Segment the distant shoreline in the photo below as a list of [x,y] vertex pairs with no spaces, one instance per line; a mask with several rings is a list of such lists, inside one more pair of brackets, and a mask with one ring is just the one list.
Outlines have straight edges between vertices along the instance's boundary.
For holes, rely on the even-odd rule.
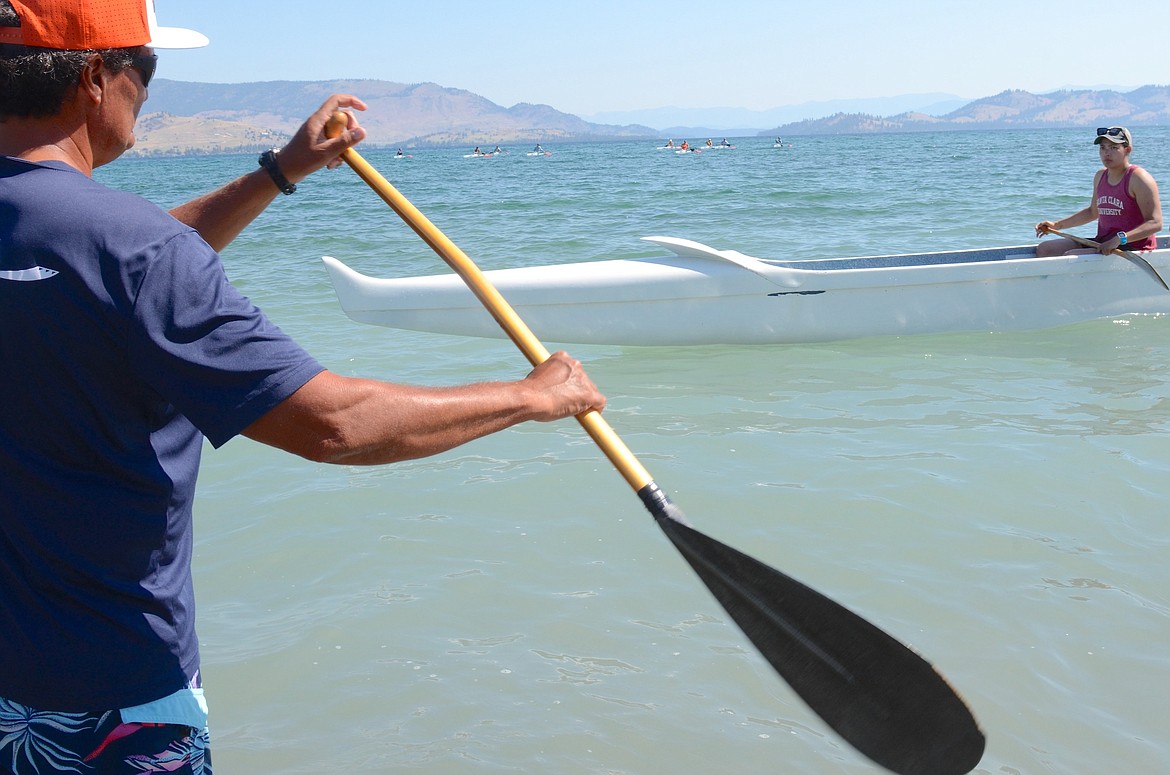
[[546,105],[520,104],[505,108],[470,92],[429,83],[405,84],[383,81],[270,82],[247,84],[190,83],[158,79],[136,128],[137,144],[127,155],[140,157],[251,153],[283,145],[300,125],[331,93],[361,93],[369,108],[360,117],[371,138],[366,147],[443,148],[566,142],[602,142],[673,137],[748,137],[882,134],[1016,129],[1033,130],[1120,124],[1132,127],[1170,126],[1170,86],[1143,86],[1129,92],[1078,90],[1038,95],[1016,89],[973,101],[940,117],[912,111],[890,116],[843,112],[760,129],[680,126],[658,129],[636,124],[620,125],[594,124]]
[[[156,149],[140,149],[137,145],[123,154],[122,158],[141,160],[194,157],[237,156],[258,154],[280,144],[261,144],[233,147],[218,146]],[[785,140],[802,138],[853,137],[881,134],[930,134],[935,133],[956,134],[966,132],[1021,132],[1082,130],[1086,127],[1067,126],[1031,127],[1001,126],[974,126],[964,127],[915,128],[882,132],[841,132],[799,135],[783,133]],[[392,151],[401,147],[406,153],[432,152],[467,153],[468,145],[455,143],[416,145],[393,143],[376,143],[366,140],[361,147],[373,151]],[[658,147],[664,142],[661,136],[615,137],[562,140],[542,140],[541,143],[551,149],[563,144],[622,143],[636,142]],[[762,146],[771,147],[773,142],[767,134],[746,135],[714,134],[742,144],[746,141],[759,140]],[[513,151],[512,155],[524,155],[521,151],[532,146],[533,141],[501,142],[503,148]],[[674,139],[699,138],[701,134],[691,133],[687,135],[676,135]],[[1140,129],[1170,128],[1169,122]],[[697,150],[705,150],[700,143],[691,141]]]

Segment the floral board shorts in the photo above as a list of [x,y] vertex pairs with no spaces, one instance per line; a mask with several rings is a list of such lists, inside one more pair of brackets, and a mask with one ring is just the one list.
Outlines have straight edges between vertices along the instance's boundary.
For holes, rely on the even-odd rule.
[[74,773],[78,775],[131,775],[139,773],[173,773],[179,775],[212,775],[208,730],[173,724],[123,723],[118,710],[90,714],[41,711],[0,697],[0,775],[46,775],[60,773]]

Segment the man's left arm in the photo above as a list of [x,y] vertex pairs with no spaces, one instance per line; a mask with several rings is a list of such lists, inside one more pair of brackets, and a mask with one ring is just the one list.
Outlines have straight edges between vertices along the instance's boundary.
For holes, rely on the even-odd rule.
[[[258,165],[255,170],[216,190],[170,210],[171,215],[195,229],[212,248],[220,252],[282,192],[271,173]],[[288,182],[294,185],[323,167],[333,168],[339,165],[341,153],[364,139],[365,133],[351,112],[347,111],[348,123],[347,129],[334,138],[327,138],[324,133],[325,125],[334,112],[341,108],[366,109],[365,103],[352,95],[332,95],[316,112],[309,117],[285,147],[278,152],[275,159],[279,172]]]

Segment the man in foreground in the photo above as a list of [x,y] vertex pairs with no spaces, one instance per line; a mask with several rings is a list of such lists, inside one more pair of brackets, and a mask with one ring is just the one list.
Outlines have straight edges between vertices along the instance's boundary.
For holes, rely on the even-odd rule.
[[338,376],[325,370],[228,283],[217,254],[282,191],[286,193],[365,136],[354,117],[338,138],[325,139],[323,126],[336,108],[365,109],[356,97],[335,94],[311,116],[282,151],[265,154],[252,173],[168,213],[137,197],[100,186],[90,176],[134,145],[133,129],[157,61],[154,48],[205,46],[200,33],[155,25],[152,0],[0,0],[0,361],[4,366],[5,409],[0,419],[0,772],[211,772],[211,762],[194,621],[191,511],[203,438],[217,447],[240,434],[316,461],[347,464],[381,464],[435,454],[523,421],[552,421],[604,407],[605,400],[576,361],[559,352],[518,382],[423,388]]

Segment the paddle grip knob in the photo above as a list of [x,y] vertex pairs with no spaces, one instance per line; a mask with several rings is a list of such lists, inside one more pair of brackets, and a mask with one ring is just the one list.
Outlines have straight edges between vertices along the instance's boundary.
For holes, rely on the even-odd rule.
[[327,138],[332,139],[340,135],[348,126],[348,117],[344,111],[338,110],[331,115],[324,128],[324,133]]

